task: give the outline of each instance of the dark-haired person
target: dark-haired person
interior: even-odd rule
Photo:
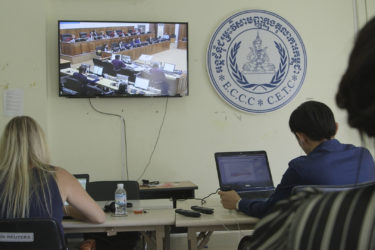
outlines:
[[[126,66],[124,62],[120,60],[120,55],[116,54],[115,57],[116,58],[112,60],[113,69],[116,71],[118,71],[123,68],[126,68]]]
[[[81,94],[85,95],[90,92],[89,89],[88,85],[96,86],[94,85],[99,79],[99,78],[92,80],[89,79],[85,76],[86,68],[85,66],[81,66],[78,68],[78,72],[73,73],[73,78],[74,78],[80,81],[81,84],[80,89]],[[99,88],[98,91],[100,91]]]
[[[286,170],[280,183],[271,197],[266,200],[257,200],[241,199],[239,195],[234,191],[220,191],[221,201],[224,207],[228,209],[237,209],[251,216],[258,217],[263,217],[274,205],[278,201],[289,197],[294,186],[301,185],[339,185],[359,183],[375,180],[375,171],[374,160],[367,149],[347,144],[343,144],[334,138],[337,130],[337,125],[332,112],[328,106],[320,102],[314,101],[307,101],[295,109],[292,113],[289,120],[289,127],[306,155],[298,157],[290,161],[288,169]],[[358,173],[359,164],[362,168]]]
[[[308,190],[298,193],[289,200],[285,200],[277,204],[272,212],[259,221],[252,237],[242,241],[238,249],[245,250],[271,249],[306,250],[330,250],[343,249],[347,250],[358,249],[375,249],[375,183],[370,183],[358,188],[340,192],[321,193],[317,190]],[[354,46],[350,55],[347,69],[341,79],[336,97],[336,102],[339,107],[346,110],[348,114],[348,122],[350,126],[357,129],[361,135],[366,135],[373,138],[375,134],[375,79],[373,75],[375,64],[375,18],[371,18],[358,34]],[[360,172],[365,165],[360,164]]]
[[[73,73],[73,77],[78,80],[83,84],[93,84],[98,81],[98,79],[92,80],[90,80],[85,76],[86,68],[85,66],[81,66],[78,68],[78,72]]]

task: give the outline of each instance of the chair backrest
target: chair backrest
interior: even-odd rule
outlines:
[[[65,84],[64,82],[64,87],[77,92],[81,92],[81,82],[77,79],[76,79],[73,77],[69,76],[66,80]]]
[[[313,188],[318,190],[322,192],[334,192],[345,191],[347,190],[360,188],[368,186],[375,185],[375,181],[371,181],[369,182],[365,182],[357,184],[337,185],[303,185],[295,186],[292,190],[292,194],[295,194],[304,190],[307,188]]]
[[[102,68],[103,64],[101,60],[97,58],[93,58],[93,64],[97,66],[101,66]]]
[[[0,219],[0,249],[10,249],[14,250],[21,249],[35,250],[44,249],[48,249],[61,250],[66,249],[65,242],[60,227],[56,221],[50,218],[20,218],[18,219]]]
[[[103,94],[105,92],[102,89],[96,86],[88,85],[86,85],[85,88],[85,95],[88,96],[94,96]]]
[[[110,37],[114,36],[114,31],[112,30],[107,30],[106,32],[107,36],[112,36]]]
[[[112,76],[116,76],[117,72],[116,73],[113,69],[113,66],[111,62],[103,62],[102,65],[103,63],[102,67],[103,65],[103,74],[107,74]]]
[[[114,200],[115,191],[117,188],[117,184],[122,182],[127,193],[127,199],[132,200],[138,200],[140,199],[140,195],[139,184],[137,181],[92,181],[94,182],[89,182],[89,184],[87,190],[91,197],[96,201],[107,201]]]
[[[62,34],[61,37],[61,41],[65,41],[63,42],[67,41],[70,41],[72,38],[72,34],[68,33],[64,33],[66,34]]]
[[[80,39],[81,38],[87,38],[87,32],[79,32]]]
[[[64,87],[74,91],[79,92],[81,91],[81,82],[77,79],[73,78],[75,77],[70,76],[68,78],[67,76],[65,83],[64,82]]]

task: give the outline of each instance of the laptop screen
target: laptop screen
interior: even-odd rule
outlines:
[[[248,152],[229,152],[215,153],[215,159],[221,188],[229,188],[240,191],[241,190],[258,189],[272,187],[273,189],[273,183],[271,173],[269,167],[267,156],[265,151],[252,151]]]
[[[149,80],[144,78],[136,77],[134,85],[135,87],[147,90],[149,85]]]
[[[85,190],[87,190],[87,185],[89,181],[89,175],[87,174],[74,174],[74,175],[78,181]]]
[[[87,174],[73,174],[73,175],[78,181],[85,190],[87,190],[87,186],[89,181],[89,175]],[[64,204],[65,205],[69,205],[69,204],[66,200]]]
[[[163,70],[165,71],[172,72],[174,71],[175,67],[175,65],[173,64],[165,63],[164,66]]]

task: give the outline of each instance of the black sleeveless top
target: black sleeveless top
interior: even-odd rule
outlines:
[[[62,220],[63,216],[63,204],[59,190],[56,182],[52,175],[50,175],[48,181],[50,193],[45,188],[46,202],[39,203],[39,199],[43,200],[43,193],[40,185],[37,187],[35,193],[30,194],[30,201],[29,218],[52,218],[56,220],[60,227],[63,234]],[[33,178],[38,179],[37,173],[36,169],[33,169]],[[5,211],[0,211],[0,217],[5,219]],[[0,184],[0,193],[2,189],[3,191],[2,185],[4,184]],[[47,207],[52,212],[51,215],[48,212]],[[51,205],[51,208],[48,207]]]

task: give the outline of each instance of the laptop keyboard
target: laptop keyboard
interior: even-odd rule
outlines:
[[[238,193],[241,198],[252,199],[266,199],[270,197],[272,195],[273,191],[271,190],[267,191],[246,191],[240,192]]]

